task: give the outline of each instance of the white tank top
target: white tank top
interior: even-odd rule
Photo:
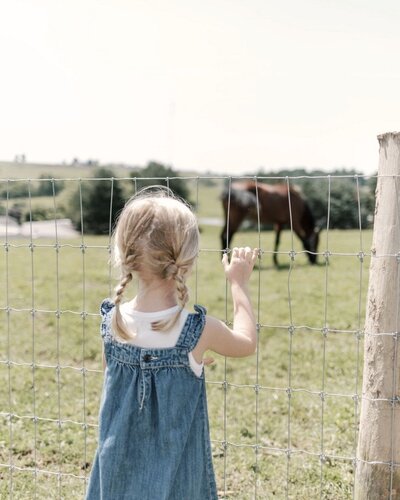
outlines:
[[[120,307],[120,311],[124,321],[129,331],[136,335],[129,343],[138,347],[147,348],[169,348],[175,346],[188,316],[189,312],[185,309],[182,311],[178,320],[170,330],[166,332],[153,331],[151,327],[151,322],[168,319],[179,310],[179,306],[175,306],[161,311],[153,312],[142,312],[133,310],[126,301]],[[194,358],[191,351],[188,355],[191,369],[197,376],[201,376],[203,368],[203,363],[198,363]],[[123,342],[122,340],[118,338],[119,341]]]

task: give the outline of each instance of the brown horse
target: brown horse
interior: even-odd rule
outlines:
[[[317,250],[319,239],[319,230],[315,225],[314,218],[308,205],[296,187],[291,186],[289,190],[287,184],[273,184],[257,183],[253,181],[232,182],[230,189],[226,189],[222,195],[222,199],[225,216],[225,225],[221,233],[222,248],[227,250],[234,234],[239,228],[244,219],[259,220],[261,224],[273,224],[276,234],[274,253],[273,258],[274,264],[278,266],[277,255],[281,232],[284,226],[289,226],[300,239],[307,253],[310,263],[315,264],[317,257]]]

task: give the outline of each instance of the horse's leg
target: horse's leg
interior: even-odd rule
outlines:
[[[221,242],[223,251],[231,245],[231,241],[233,236],[239,228],[241,224],[245,217],[245,211],[241,210],[235,210],[232,206],[229,212],[229,221],[227,215],[225,215],[225,224],[222,230],[221,235]]]
[[[297,221],[293,221],[293,230],[294,232],[298,237],[301,241],[303,245],[303,247],[306,252],[308,260],[312,263],[312,257],[310,253],[311,249],[310,244],[305,235],[303,230],[300,226]]]
[[[227,223],[225,223],[220,236],[221,240],[221,246],[222,250],[225,250],[227,248],[227,244],[228,238],[230,241],[230,239],[227,232],[228,231],[227,227]]]
[[[282,229],[282,227],[280,224],[276,224],[274,225],[275,233],[276,233],[275,244],[273,258],[274,265],[277,267],[279,266],[277,256],[277,254],[280,242],[280,237]]]
[[[227,241],[230,239],[228,233],[228,226],[229,228],[228,219],[228,210],[227,203],[224,199],[223,203],[224,217],[224,226],[221,232],[220,236],[221,242],[221,247],[224,251],[227,247]]]

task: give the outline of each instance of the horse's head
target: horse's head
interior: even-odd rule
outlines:
[[[313,231],[310,236],[306,239],[306,245],[308,252],[309,250],[308,257],[311,264],[315,264],[317,260],[317,256],[319,240],[320,230],[322,230],[318,227],[315,227]]]

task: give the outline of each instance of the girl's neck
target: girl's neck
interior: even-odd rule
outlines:
[[[138,311],[145,312],[155,312],[170,308],[177,305],[176,294],[176,289],[174,281],[170,280],[162,280],[154,279],[150,281],[139,279],[137,296],[131,301],[132,308]]]

